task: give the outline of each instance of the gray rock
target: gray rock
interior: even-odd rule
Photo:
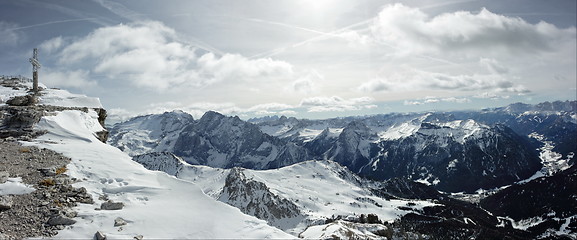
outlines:
[[[114,227],[122,226],[127,224],[126,220],[122,219],[124,218],[119,217],[117,218],[116,218],[114,223]]]
[[[6,195],[2,195],[4,196],[0,196],[0,211],[4,211],[10,209],[13,205],[13,201],[12,196]]]
[[[38,169],[43,175],[48,177],[52,176],[56,176],[56,172],[55,168],[41,168],[43,169]]]
[[[24,96],[17,96],[12,98],[5,102],[9,105],[14,106],[29,106],[34,104],[38,102],[37,98],[31,95],[28,95]]]
[[[94,236],[94,239],[99,240],[105,240],[107,239],[105,234],[99,231],[97,231]]]
[[[142,240],[143,239],[143,235],[138,235],[133,238],[136,240]]]
[[[0,184],[5,183],[9,177],[9,173],[5,171],[0,171]]]
[[[47,224],[51,226],[64,225],[71,225],[77,222],[74,220],[61,215],[57,215],[57,216],[52,217],[48,220]]]
[[[9,236],[0,232],[0,240],[8,240],[11,238]]]
[[[110,200],[109,201],[102,203],[100,209],[105,210],[120,210],[124,207],[124,203],[120,202],[114,202]]]

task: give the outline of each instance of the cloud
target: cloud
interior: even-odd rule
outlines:
[[[2,21],[0,21],[0,47],[3,46],[15,46],[21,39],[23,36],[18,32],[14,30],[18,28],[18,25],[14,23]]]
[[[560,29],[551,24],[544,22],[533,24],[527,22],[520,18],[509,17],[493,13],[484,8],[476,14],[471,12],[461,11],[450,13],[445,13],[432,17],[418,9],[405,6],[399,3],[386,6],[378,15],[371,28],[372,36],[378,41],[395,46],[403,51],[415,53],[432,53],[463,51],[472,51],[481,52],[486,54],[490,52],[498,54],[503,51],[520,54],[554,50],[561,44],[569,44],[574,42],[576,32],[574,27],[566,29]]]
[[[308,94],[316,90],[316,82],[318,82],[324,80],[324,76],[318,72],[313,70],[309,72],[305,75],[294,81],[291,86],[291,90],[295,92]]]
[[[39,48],[42,53],[46,53],[48,54],[53,52],[61,48],[64,42],[63,38],[60,36],[48,40],[40,44]]]
[[[306,98],[301,100],[300,107],[306,108],[308,112],[333,112],[352,111],[356,111],[364,109],[370,109],[378,107],[373,104],[374,99],[369,97],[365,97],[345,99],[337,96],[333,96],[331,97],[316,97]]]
[[[202,78],[207,79],[212,82],[225,81],[254,81],[265,78],[266,79],[270,79],[279,77],[292,77],[293,74],[292,67],[289,63],[282,61],[276,61],[269,58],[249,59],[237,54],[226,54],[220,58],[215,56],[213,53],[208,53],[201,56],[198,60],[199,74]]]
[[[77,88],[83,88],[92,87],[96,85],[96,81],[89,80],[88,72],[83,70],[61,71],[52,71],[52,69],[46,69],[40,73],[41,75],[42,82],[48,86],[55,86]]]
[[[364,92],[380,92],[395,91],[404,92],[426,90],[466,91],[490,91],[513,92],[521,92],[528,93],[529,91],[522,86],[515,83],[500,75],[492,74],[452,75],[444,73],[430,72],[413,69],[410,69],[402,74],[392,74],[387,78],[377,78],[361,84],[357,89]]]
[[[460,98],[452,97],[442,98],[428,97],[428,98],[417,100],[406,100],[404,101],[404,105],[416,105],[433,104],[442,102],[455,103],[467,103],[471,102],[469,98],[464,98],[466,97]]]
[[[211,52],[203,53],[193,46],[178,40],[177,35],[174,30],[161,23],[149,21],[129,24],[98,28],[85,37],[73,40],[58,51],[58,65],[63,69],[88,69],[89,74],[103,75],[108,82],[127,81],[137,87],[159,90],[167,90],[185,87],[201,87],[224,81],[250,82],[293,77],[292,65],[282,61],[273,60],[269,58],[249,59],[237,54],[226,54],[218,56]],[[63,44],[61,38],[54,38],[42,44],[46,49],[54,50]]]
[[[482,66],[486,67],[491,73],[496,74],[505,74],[509,72],[509,69],[498,62],[497,60],[493,59],[485,58],[481,58],[479,62]]]
[[[392,84],[384,79],[378,78],[371,80],[362,84],[358,87],[358,90],[365,92],[373,92],[388,91],[393,89],[394,87]]]

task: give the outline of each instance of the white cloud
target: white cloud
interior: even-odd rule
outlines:
[[[499,54],[503,51],[510,53],[530,53],[542,51],[548,51],[557,48],[560,44],[574,43],[576,28],[560,29],[550,24],[543,22],[531,24],[520,18],[509,17],[493,13],[484,8],[477,14],[465,11],[446,13],[432,17],[418,9],[405,6],[399,3],[386,6],[379,14],[371,28],[372,33],[376,40],[388,44],[392,44],[403,51],[415,53],[430,53],[462,51],[470,51]]]
[[[281,77],[287,78],[291,77],[293,73],[292,69],[292,65],[286,62],[273,60],[269,58],[249,59],[237,54],[226,54],[221,57],[217,57],[212,53],[206,53],[198,59],[199,75],[203,78],[209,79],[214,82],[223,81],[253,81],[265,79],[271,79]]]
[[[392,74],[387,78],[377,78],[361,84],[357,89],[365,92],[398,91],[403,92],[427,90],[472,91],[493,91],[510,92],[527,93],[530,91],[501,75],[493,74],[451,75],[443,73],[422,71],[420,70],[412,69],[400,74]]]
[[[306,98],[301,100],[300,106],[307,108],[307,112],[331,112],[354,111],[359,111],[357,110],[376,108],[377,106],[373,104],[374,99],[367,97],[354,98],[346,99],[336,96],[330,97],[316,97]]]
[[[61,71],[52,71],[52,69],[45,69],[45,71],[40,72],[39,77],[44,84],[50,87],[54,87],[56,86],[60,87],[83,88],[92,87],[96,85],[96,81],[89,80],[88,72],[83,70]]]
[[[39,48],[42,53],[44,53],[48,54],[53,52],[61,48],[64,42],[63,38],[60,36],[48,40],[40,44]]]
[[[320,81],[324,80],[324,76],[318,72],[313,70],[296,80],[292,83],[291,90],[295,92],[308,94],[316,90],[316,84]]]
[[[480,64],[481,65],[487,68],[491,73],[496,74],[505,74],[509,72],[509,69],[498,62],[497,60],[493,59],[485,58],[481,58],[479,62]]]
[[[432,104],[444,102],[447,103],[467,103],[471,102],[469,98],[464,97],[460,98],[452,97],[440,98],[432,97],[428,97],[428,98],[417,100],[406,100],[404,101],[404,105],[417,105]]]
[[[384,79],[380,78],[377,78],[361,84],[358,88],[358,90],[365,92],[373,92],[388,91],[393,89],[395,87],[392,84]]]
[[[22,36],[19,32],[15,31],[16,28],[18,28],[18,25],[14,23],[2,21],[0,21],[0,46],[13,46],[15,45],[21,40]]]
[[[99,28],[83,38],[77,39],[61,49],[58,55],[58,65],[63,69],[89,69],[91,74],[104,75],[109,82],[127,81],[136,86],[146,88],[161,90],[175,89],[187,86],[200,87],[223,81],[261,81],[265,79],[289,78],[293,77],[292,66],[286,62],[273,60],[269,58],[259,59],[249,59],[237,54],[225,54],[221,56],[217,56],[211,52],[200,54],[194,46],[179,41],[175,31],[158,22],[140,22],[126,25],[119,25]],[[62,44],[60,39],[56,38],[42,44],[47,49],[55,49]]]

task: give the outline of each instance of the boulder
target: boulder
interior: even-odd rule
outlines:
[[[0,171],[0,184],[5,183],[9,177],[9,173],[5,171]]]
[[[99,231],[97,231],[94,236],[94,239],[99,240],[106,240],[106,235],[103,233]]]
[[[1,196],[0,197],[0,211],[2,211],[9,210],[13,205],[13,201],[12,196],[7,195],[3,195]]]
[[[109,201],[102,203],[100,209],[105,210],[120,210],[124,207],[124,203],[120,202],[114,202],[110,200]]]
[[[124,218],[118,217],[117,217],[114,222],[114,227],[122,226],[127,224],[126,220],[122,219]]]
[[[38,101],[36,97],[32,95],[27,95],[23,96],[16,96],[6,101],[7,104],[13,106],[30,106],[36,104]]]
[[[52,217],[48,220],[47,224],[51,226],[66,225],[71,225],[77,222],[74,220],[61,215],[57,215],[57,216]]]

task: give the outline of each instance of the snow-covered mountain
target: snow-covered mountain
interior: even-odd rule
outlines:
[[[222,168],[241,167],[255,169],[276,168],[311,159],[335,161],[364,177],[375,179],[388,179],[394,177],[406,177],[431,184],[440,190],[454,192],[472,192],[480,188],[486,189],[508,185],[532,176],[543,166],[542,150],[546,141],[550,152],[559,153],[563,159],[568,159],[567,167],[575,163],[572,157],[577,150],[577,115],[573,111],[577,102],[555,102],[536,105],[513,104],[507,107],[480,111],[392,114],[319,120],[311,120],[281,117],[253,119],[254,124],[243,121],[236,117],[227,117],[215,112],[208,112],[199,120],[190,122],[177,133],[157,134],[156,141],[162,143],[166,141],[174,145],[158,144],[166,147],[159,148],[147,147],[142,138],[125,137],[124,132],[142,133],[142,128],[128,121],[115,126],[111,134],[113,140],[124,137],[124,142],[110,141],[112,145],[118,146],[128,153],[171,152],[190,163]]]
[[[130,155],[133,156],[150,152],[159,152],[168,151],[173,148],[177,138],[186,126],[194,121],[193,117],[189,114],[181,111],[173,111],[155,115],[149,115],[136,117],[129,120],[121,125],[116,125],[109,131],[114,132],[108,140],[109,144],[113,145]]]
[[[435,204],[424,200],[387,199],[373,194],[371,189],[373,185],[360,178],[338,163],[327,161],[307,161],[278,169],[264,170],[255,170],[239,168],[221,169],[188,164],[174,155],[152,153],[145,157],[141,156],[134,158],[151,169],[171,173],[176,172],[175,176],[181,179],[193,182],[203,189],[207,195],[238,208],[243,212],[267,221],[271,224],[296,236],[305,230],[310,225],[324,224],[326,220],[336,216],[358,216],[362,214],[375,214],[384,220],[392,221],[405,214]],[[414,204],[414,209],[400,209],[410,202]],[[148,164],[156,157],[155,165]],[[176,168],[174,163],[178,163]]]
[[[436,190],[430,186],[403,178],[395,178],[380,182],[362,179],[340,164],[330,161],[308,161],[273,170],[254,170],[237,168],[229,169],[221,169],[189,164],[171,154],[161,154],[151,153],[143,163],[154,169],[169,172],[175,172],[178,178],[196,183],[207,195],[238,208],[243,212],[257,217],[296,236],[307,238],[331,238],[343,236],[347,239],[360,238],[364,239],[401,238],[406,237],[432,239],[467,239],[476,237],[482,239],[525,239],[538,236],[515,227],[500,217],[496,216],[474,204],[457,200]],[[176,169],[174,164],[166,164],[147,165],[154,158],[158,160],[154,162],[178,163]],[[137,162],[145,158],[138,156]]]
[[[133,156],[153,152],[172,152],[190,163],[224,168],[239,167],[258,169],[267,169],[285,166],[308,159],[307,150],[290,142],[262,133],[256,125],[241,120],[237,117],[228,117],[216,112],[209,111],[196,121],[189,114],[179,111],[155,115],[150,115],[134,118],[128,121],[114,126],[111,130],[112,134],[109,143]]]

